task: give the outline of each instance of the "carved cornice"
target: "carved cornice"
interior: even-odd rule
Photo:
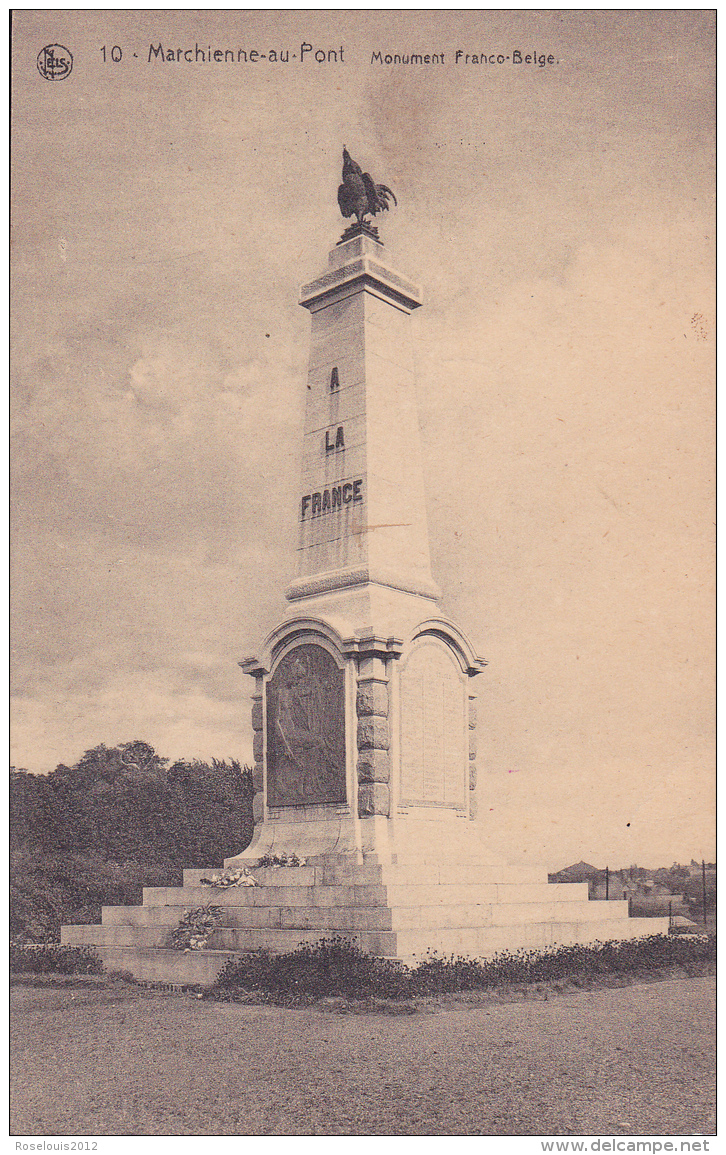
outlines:
[[[251,657],[237,662],[245,673],[255,678],[259,678],[269,673],[269,666],[265,666],[257,657]]]
[[[301,643],[324,639],[335,652],[342,657],[345,653],[341,636],[330,624],[321,619],[313,617],[301,617],[284,621],[273,629],[264,641],[259,656],[248,658],[238,663],[244,672],[254,677],[264,676],[270,673],[282,649],[297,641]]]
[[[339,268],[331,270],[301,288],[299,304],[313,312],[352,292],[368,289],[383,296],[397,306],[409,312],[421,306],[423,299],[421,289],[413,282],[365,254]]]
[[[262,647],[260,656],[250,657],[238,663],[245,673],[257,678],[269,674],[276,662],[281,650],[296,642],[304,643],[323,638],[343,658],[400,658],[405,642],[399,637],[378,635],[371,629],[344,638],[327,622],[319,618],[301,617],[283,622],[268,635]]]
[[[464,671],[469,677],[473,677],[481,673],[488,663],[484,659],[478,657],[470,640],[465,633],[448,618],[439,617],[429,619],[419,624],[411,634],[407,649],[420,639],[427,637],[437,638],[454,651]]]
[[[378,636],[372,631],[366,631],[360,635],[343,639],[343,652],[346,657],[376,657],[384,659],[389,657],[400,658],[403,648],[403,639],[392,636],[386,637]]]
[[[369,584],[379,585],[424,597],[437,601],[441,596],[441,592],[433,579],[398,577],[395,572],[376,567],[359,566],[359,567],[329,571],[315,576],[296,579],[288,586],[285,595],[288,601],[293,601],[307,597],[340,589]]]

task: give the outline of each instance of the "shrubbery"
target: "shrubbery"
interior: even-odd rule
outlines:
[[[86,752],[75,766],[59,765],[50,775],[34,775],[24,771],[12,771],[10,787],[11,848],[29,847],[36,855],[85,853],[115,862],[182,863],[188,866],[209,866],[249,845],[253,830],[251,771],[235,761],[178,761],[170,767],[147,743],[135,742],[109,748],[102,745]]]
[[[603,976],[661,970],[677,966],[687,971],[715,958],[715,936],[691,939],[665,935],[655,935],[645,938],[584,945],[578,944],[559,947],[551,951],[534,951],[502,952],[489,960],[445,959],[432,957],[423,961],[411,974],[420,994],[491,987],[506,984],[536,983],[576,977],[593,979]]]
[[[30,945],[11,944],[10,955],[10,973],[44,973],[94,975],[103,973],[103,964],[93,947],[54,944]]]
[[[60,925],[100,922],[102,905],[140,904],[143,887],[182,885],[181,866],[213,866],[248,846],[253,831],[251,772],[234,761],[178,761],[170,767],[147,743],[137,741],[109,748],[102,745],[86,752],[75,766],[60,765],[50,775],[34,775],[22,770],[10,773],[11,935],[18,942],[58,941]]]
[[[219,974],[212,990],[214,997],[234,999],[236,993],[247,991],[270,994],[276,1000],[287,1000],[302,996],[315,998],[338,994],[365,998],[377,993],[386,997],[401,997],[407,986],[409,971],[404,964],[366,954],[350,943],[340,938],[324,939],[313,945],[304,945],[292,952],[276,954],[263,950],[249,953],[229,961]]]
[[[65,924],[87,924],[100,922],[102,905],[140,905],[144,886],[173,886],[182,884],[182,868],[169,864],[143,865],[134,861],[119,863],[105,861],[100,854],[49,854],[39,857],[27,848],[10,850],[10,885],[9,918],[11,939],[17,942],[58,942],[60,935],[60,927]]]
[[[252,993],[268,997],[270,1002],[299,1003],[323,997],[340,996],[362,999],[404,999],[512,985],[562,980],[596,980],[605,976],[658,972],[678,966],[688,973],[701,973],[704,965],[715,959],[716,936],[691,939],[660,935],[642,939],[561,947],[548,951],[503,952],[487,960],[430,956],[415,967],[369,955],[342,938],[327,939],[285,954],[258,951],[227,962],[208,995],[217,1000],[243,1000]]]

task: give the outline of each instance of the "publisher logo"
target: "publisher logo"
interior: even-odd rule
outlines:
[[[52,44],[43,48],[39,53],[37,59],[37,69],[46,80],[55,81],[64,80],[70,75],[73,65],[73,58],[71,52],[61,44]]]

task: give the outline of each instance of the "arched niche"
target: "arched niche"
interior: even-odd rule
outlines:
[[[345,803],[347,799],[345,705],[345,671],[327,639],[307,634],[280,648],[271,675],[266,682],[266,734],[267,806],[273,808],[314,806]]]
[[[435,806],[466,811],[468,804],[468,716],[467,677],[456,654],[442,641],[430,633],[415,640],[403,662],[400,673],[400,744],[401,758],[400,803],[405,806]]]

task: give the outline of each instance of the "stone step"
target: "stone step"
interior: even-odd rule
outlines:
[[[384,886],[355,887],[351,886],[312,886],[280,885],[273,886],[237,887],[225,889],[218,889],[202,886],[170,887],[152,887],[143,889],[143,902],[145,906],[170,905],[194,908],[208,905],[267,906],[327,906],[385,905],[386,901]]]
[[[389,908],[326,908],[225,906],[222,925],[214,931],[210,943],[234,949],[235,941],[227,935],[223,943],[217,939],[220,933],[229,931],[232,936],[239,930],[246,936],[248,931],[258,935],[258,946],[268,946],[265,937],[268,931],[314,931],[319,937],[365,931],[402,930],[413,929],[435,933],[437,929],[470,927],[474,930],[496,926],[519,926],[545,921],[559,924],[609,922],[615,925],[628,920],[627,902],[608,903],[607,919],[603,919],[602,903],[517,903]],[[104,908],[104,923],[63,928],[63,942],[164,945],[184,913],[184,908],[171,906],[162,908]],[[242,950],[251,949],[245,936],[237,947]]]
[[[320,928],[311,929],[270,927],[246,928],[220,927],[211,934],[208,941],[210,949],[226,949],[239,953],[265,949],[277,953],[293,951],[303,944],[313,945],[325,937],[335,937],[337,932],[333,929],[323,933]],[[61,942],[70,945],[170,947],[170,927],[156,926],[102,926],[95,925],[65,926],[61,929]],[[395,931],[359,931],[353,930],[345,933],[345,938],[367,953],[385,956],[395,956]]]
[[[364,929],[396,929],[410,927],[509,925],[549,917],[562,921],[602,919],[602,905],[585,901],[562,903],[556,902],[438,905],[399,907],[327,907],[224,905],[223,926],[244,928],[271,927],[310,929],[318,928],[325,932]],[[188,908],[180,905],[147,907],[103,907],[102,925],[108,927],[175,927]],[[609,918],[627,918],[627,903],[611,903],[607,912]]]
[[[625,921],[602,920],[586,923],[553,924],[549,923],[532,924],[528,927],[480,928],[473,943],[471,930],[453,929],[427,933],[423,941],[419,932],[392,932],[391,937],[397,939],[398,952],[410,963],[414,964],[423,959],[429,951],[439,955],[461,954],[467,957],[490,957],[495,953],[525,949],[545,949],[560,945],[613,941],[667,933],[668,918],[638,918]],[[118,946],[99,944],[97,950],[107,969],[129,970],[140,980],[210,985],[227,961],[239,956],[239,951],[213,950],[186,953],[174,950],[140,946]]]
[[[391,929],[392,923],[391,911],[385,907],[352,908],[340,907],[281,907],[225,906],[223,923],[225,927],[256,928],[318,929],[321,934],[360,929]],[[186,908],[179,906],[162,907],[125,907],[103,908],[102,925],[106,927],[176,927]]]
[[[396,936],[398,957],[409,963],[421,962],[428,953],[461,955],[465,957],[486,958],[503,951],[543,950],[562,945],[589,944],[628,940],[655,934],[668,934],[668,918],[629,919],[625,918],[564,922],[543,921],[517,925],[442,929],[438,932],[409,930],[398,931]]]
[[[282,886],[408,884],[547,884],[546,874],[540,869],[529,867],[506,867],[463,863],[403,865],[354,864],[339,858],[318,859],[318,865],[307,863],[305,867],[247,868],[258,883],[264,886]],[[222,873],[222,867],[201,869],[184,869],[184,886],[199,887],[201,878],[211,878]],[[209,887],[210,892],[215,893],[217,888]],[[566,884],[576,886],[587,884]]]
[[[458,927],[522,926],[528,923],[550,920],[560,924],[603,921],[602,905],[586,901],[577,903],[541,902],[502,902],[489,904],[397,907],[392,907],[392,929],[427,929]],[[628,902],[608,903],[607,921],[619,924],[628,918]]]
[[[171,949],[98,945],[96,949],[106,969],[128,971],[141,981],[175,984],[190,984],[204,986],[211,986],[227,961],[239,957],[237,952],[225,951],[182,952]]]
[[[337,933],[365,952],[381,956],[422,957],[428,952],[441,950],[444,942],[450,951],[478,957],[494,950],[545,947],[555,942],[590,942],[614,937],[633,937],[622,933],[628,927],[619,921],[593,920],[559,923],[543,919],[526,923],[470,926],[453,925],[434,928],[411,928],[396,930],[352,930]],[[276,953],[293,951],[303,944],[313,945],[323,938],[336,937],[334,927],[324,933],[319,928],[239,928],[221,927],[213,931],[208,940],[210,949],[229,950],[240,953],[263,949]],[[170,947],[170,927],[120,927],[79,926],[63,928],[63,942],[78,945]]]
[[[303,885],[238,887],[223,889],[199,886],[143,888],[144,906],[182,906],[193,908],[208,905],[333,907],[337,906],[352,907],[449,905],[537,901],[569,903],[587,901],[587,884],[446,883],[417,885],[403,884],[346,886],[340,885],[307,886]]]
[[[223,925],[230,927],[255,928],[280,928],[319,929],[321,933],[363,929],[391,929],[392,917],[390,909],[384,906],[360,908],[350,907],[301,907],[264,906],[260,907],[227,905],[224,909]],[[103,908],[103,927],[176,927],[186,908],[179,906],[162,907],[127,907]]]
[[[323,884],[323,869],[310,866],[304,867],[255,868],[250,871],[258,885],[266,887],[291,886],[310,887]],[[222,867],[213,870],[183,869],[184,887],[200,888],[202,878],[210,879],[215,875],[221,875],[223,871]],[[216,894],[222,889],[204,885],[203,889],[209,893]],[[370,878],[374,882],[379,882],[378,876]],[[236,891],[242,887],[228,888]]]
[[[175,924],[166,926],[116,925],[105,926],[96,924],[80,925],[66,925],[61,928],[61,944],[75,946],[86,945],[103,946],[107,945],[128,946],[147,946],[154,947],[171,946],[170,935]]]

